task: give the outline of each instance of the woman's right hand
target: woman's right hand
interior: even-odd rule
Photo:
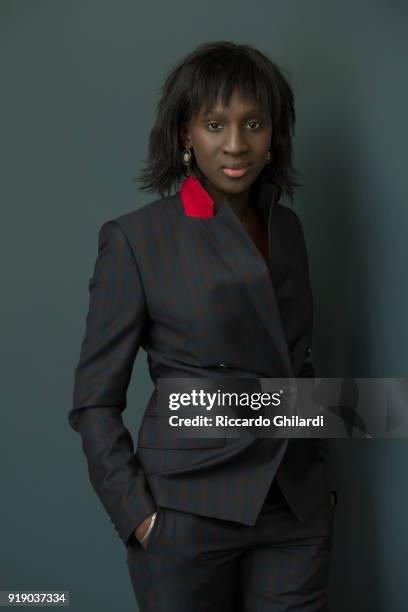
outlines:
[[[140,543],[141,538],[142,539],[150,525],[153,514],[152,512],[152,514],[146,517],[139,525],[134,532],[135,536]],[[148,538],[141,543],[141,544],[145,550],[149,541],[150,537],[149,535]]]

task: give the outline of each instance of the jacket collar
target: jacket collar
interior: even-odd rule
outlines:
[[[181,188],[181,198],[183,205],[185,215],[191,217],[207,219],[214,216],[214,200],[204,188],[200,181],[195,176],[191,175],[183,181]]]
[[[181,186],[180,195],[185,215],[189,217],[207,219],[214,217],[214,200],[204,187],[204,179],[199,180],[196,176],[191,175],[183,181]],[[266,221],[271,206],[279,199],[280,191],[275,185],[264,178],[258,178],[251,188],[251,195],[253,199],[253,203]],[[222,205],[228,205],[224,201]]]

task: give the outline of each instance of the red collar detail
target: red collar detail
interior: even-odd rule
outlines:
[[[187,216],[206,219],[214,216],[214,201],[198,180],[192,174],[183,181],[181,188],[181,199],[184,207],[184,211]]]

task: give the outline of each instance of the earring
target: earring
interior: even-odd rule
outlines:
[[[267,160],[266,159],[266,164],[269,164],[271,161],[272,156],[271,155],[271,151],[268,151]]]
[[[191,148],[190,148],[186,147],[182,152],[182,162],[186,167],[186,172],[188,176],[190,173],[190,168],[191,164],[192,156]]]

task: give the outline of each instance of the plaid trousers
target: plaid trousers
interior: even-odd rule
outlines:
[[[276,481],[274,480],[255,525],[250,526],[231,521],[198,515],[162,506],[158,507],[158,515],[145,549],[134,537],[126,550],[128,569],[140,612],[328,612],[328,585],[334,516],[335,511],[329,500],[304,522],[300,522],[287,503]]]

